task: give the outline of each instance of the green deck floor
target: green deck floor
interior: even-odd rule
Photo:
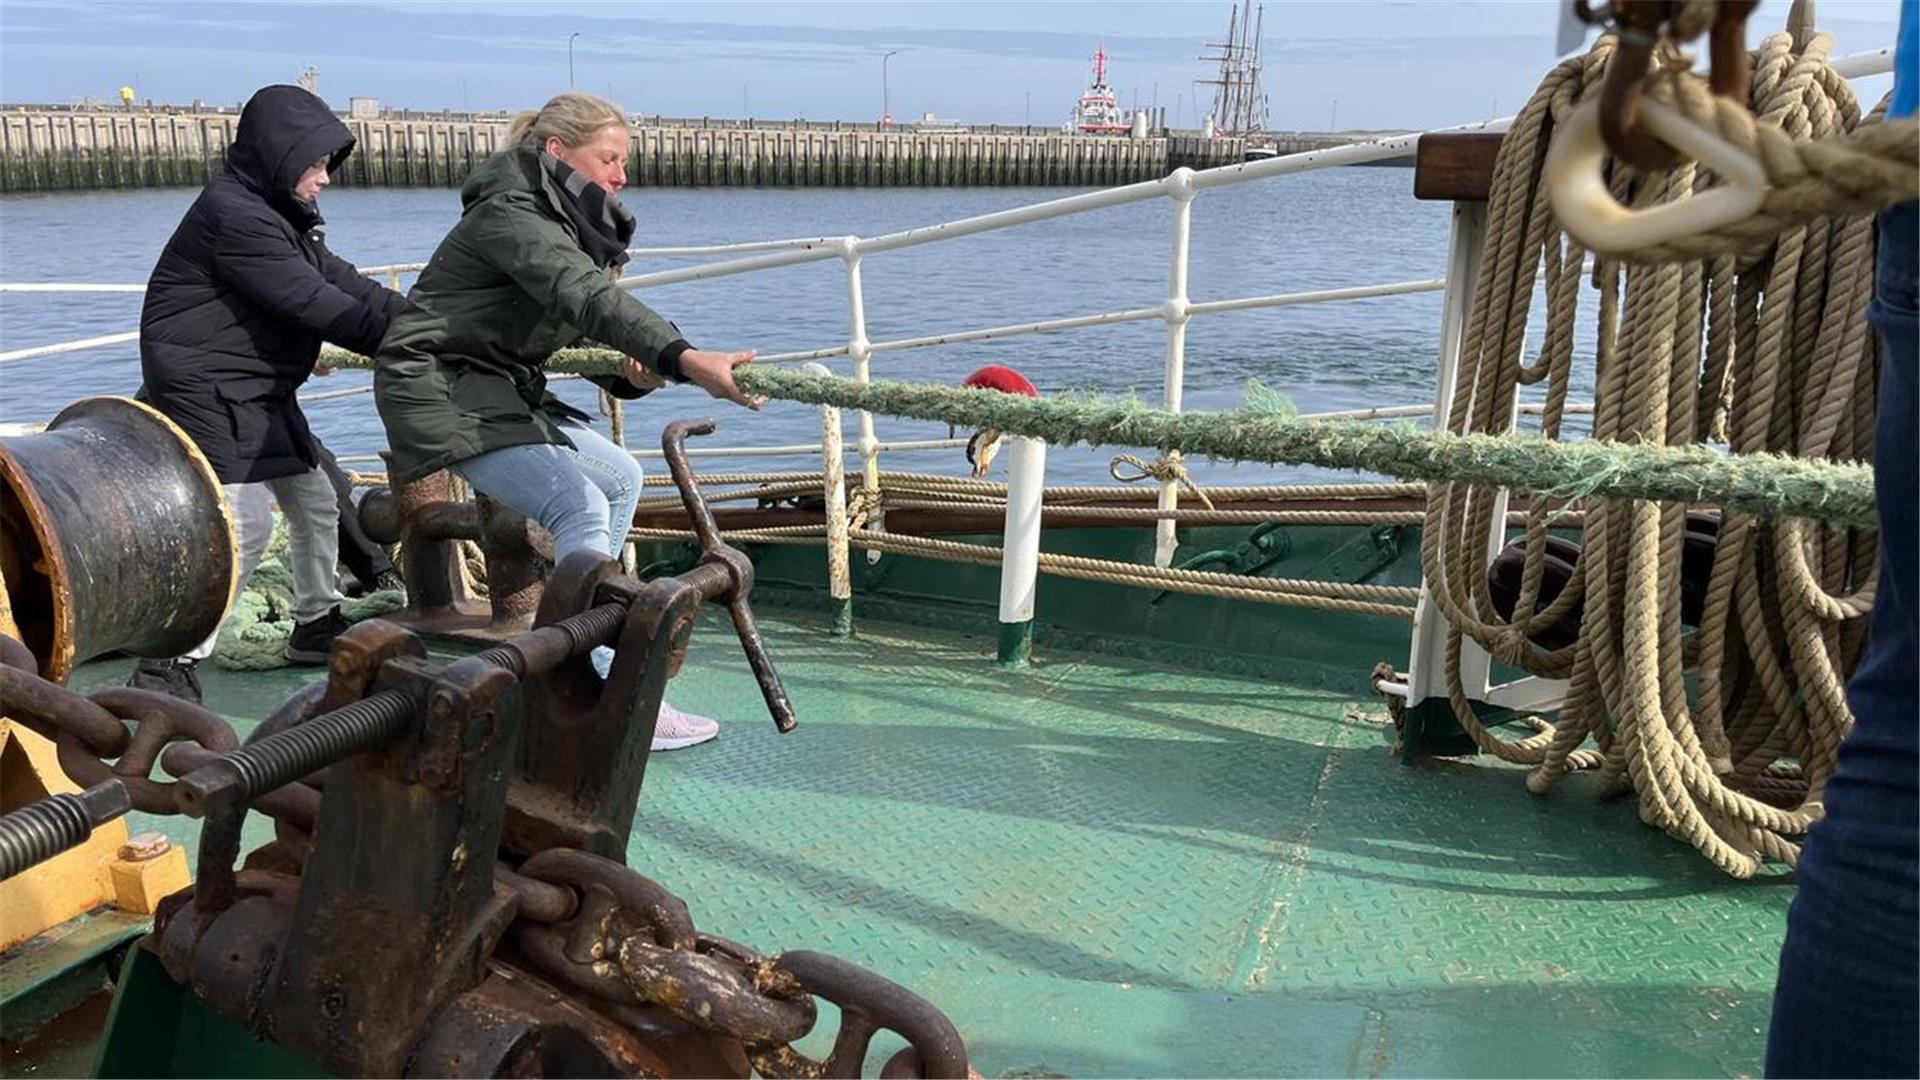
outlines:
[[[870,966],[933,999],[958,1023],[983,1075],[1731,1075],[1758,1073],[1789,886],[1783,878],[1730,882],[1685,846],[1641,825],[1628,802],[1600,803],[1579,777],[1545,799],[1527,795],[1517,771],[1486,761],[1399,765],[1377,705],[1235,677],[1176,671],[1094,656],[1056,653],[1017,673],[991,664],[993,641],[868,624],[853,642],[827,638],[821,625],[763,613],[762,624],[802,721],[791,736],[772,730],[737,647],[720,624],[705,624],[671,699],[727,721],[717,743],[654,759],[629,861],[686,898],[700,927],[765,949],[819,948]],[[207,671],[208,701],[243,730],[315,669],[249,674]],[[74,681],[86,688],[121,676],[126,663],[92,665]]]

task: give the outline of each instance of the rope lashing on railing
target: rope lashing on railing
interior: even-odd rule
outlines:
[[[1620,498],[1713,504],[1766,517],[1803,517],[1849,526],[1871,526],[1876,519],[1871,470],[1862,465],[1762,453],[1725,455],[1707,447],[1595,441],[1564,443],[1523,435],[1454,435],[1356,422],[1299,421],[1256,412],[1166,412],[1127,402],[1058,396],[1040,399],[940,385],[878,380],[870,382],[748,366],[735,372],[740,387],[748,394],[976,428],[991,428],[1060,445],[1131,445],[1225,459],[1360,470],[1413,480],[1501,486],[1564,498]],[[572,349],[557,353],[549,368],[595,374],[614,371],[625,359],[612,349]],[[327,358],[338,367],[367,367],[368,360],[341,352]]]
[[[1646,501],[1589,500],[1579,559],[1557,596],[1544,593],[1547,516],[1528,522],[1520,596],[1503,616],[1490,599],[1488,543],[1501,492],[1483,482],[1436,484],[1430,496],[1421,554],[1430,597],[1446,618],[1445,677],[1454,716],[1486,752],[1531,767],[1528,788],[1543,793],[1571,769],[1598,768],[1603,791],[1633,791],[1643,819],[1686,841],[1731,875],[1751,876],[1765,859],[1793,862],[1851,720],[1843,695],[1845,675],[1859,655],[1874,578],[1874,539],[1863,503],[1875,419],[1873,338],[1863,316],[1872,289],[1873,225],[1870,217],[1799,219],[1749,256],[1632,267],[1604,257],[1590,278],[1578,268],[1589,254],[1556,220],[1542,187],[1542,148],[1550,132],[1597,93],[1615,41],[1604,36],[1593,51],[1553,68],[1508,132],[1495,165],[1482,259],[1447,423],[1455,437],[1505,436],[1521,386],[1546,383],[1545,438],[1557,438],[1570,381],[1581,288],[1590,280],[1598,296],[1594,439],[1685,458],[1723,439],[1737,461],[1846,471],[1854,514],[1809,513],[1820,525],[1723,499],[1699,626],[1685,633],[1679,616],[1687,506]],[[1863,129],[1851,88],[1825,63],[1830,40],[1819,34],[1797,53],[1789,35],[1774,35],[1753,55],[1750,106],[1770,143],[1838,140]],[[1569,683],[1556,718],[1527,717],[1533,735],[1511,739],[1482,723],[1461,676],[1465,636],[1504,662]],[[1690,198],[1701,180],[1695,164],[1647,174],[1615,162],[1609,175],[1615,199],[1646,208]],[[1568,616],[1580,623],[1574,644],[1546,650],[1530,638]],[[1538,355],[1526,356],[1536,285],[1543,280],[1548,310]],[[1705,243],[1675,252],[1730,250]]]
[[[1109,475],[1118,482],[1130,484],[1148,480],[1162,483],[1175,482],[1195,497],[1209,510],[1215,509],[1210,497],[1194,480],[1185,464],[1176,457],[1161,457],[1151,463],[1132,453],[1121,453],[1109,462]]]
[[[1147,587],[1170,592],[1408,620],[1413,619],[1418,588],[1300,579],[1287,579],[1173,568],[1041,552],[1037,562],[1042,573],[1129,587]],[[998,566],[1005,555],[1001,547],[855,527],[848,532],[853,547],[986,566]],[[725,531],[727,540],[737,543],[808,544],[825,542],[825,525],[803,525]],[[692,530],[636,527],[629,537],[645,540],[693,540]]]

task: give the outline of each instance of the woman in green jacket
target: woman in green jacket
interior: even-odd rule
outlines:
[[[462,187],[463,217],[434,253],[409,295],[412,308],[394,321],[378,353],[375,378],[376,401],[389,438],[395,482],[412,482],[444,467],[463,477],[473,488],[537,521],[553,535],[556,558],[582,548],[619,556],[642,488],[640,467],[624,450],[588,427],[590,416],[561,402],[547,389],[543,365],[554,351],[588,338],[628,354],[626,375],[593,379],[616,397],[632,399],[669,382],[693,382],[715,397],[757,408],[736,386],[731,372],[754,354],[692,349],[673,325],[614,283],[636,224],[616,196],[623,184],[630,135],[619,107],[590,95],[567,93],[516,119],[509,135],[513,149],[488,157]],[[662,705],[653,744],[656,751],[694,745],[717,735],[717,723]],[[611,651],[600,648],[593,659],[604,676]]]

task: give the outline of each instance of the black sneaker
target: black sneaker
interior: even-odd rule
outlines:
[[[197,661],[190,659],[160,660],[142,659],[137,664],[133,674],[126,683],[127,687],[161,692],[197,704],[202,704],[202,691],[197,675]]]
[[[333,641],[350,626],[336,605],[325,615],[309,622],[296,624],[289,639],[286,652],[287,658],[295,663],[326,664]]]
[[[367,590],[369,594],[390,591],[404,591],[405,587],[404,583],[395,570],[390,569],[379,573]]]

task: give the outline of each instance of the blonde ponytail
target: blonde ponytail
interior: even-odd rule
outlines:
[[[515,117],[509,128],[509,145],[519,146],[526,138],[532,138],[538,146],[544,146],[549,138],[558,138],[565,147],[574,148],[587,144],[602,130],[615,126],[627,131],[626,117],[618,105],[604,99],[584,93],[567,92],[554,96],[539,111],[525,111]]]

